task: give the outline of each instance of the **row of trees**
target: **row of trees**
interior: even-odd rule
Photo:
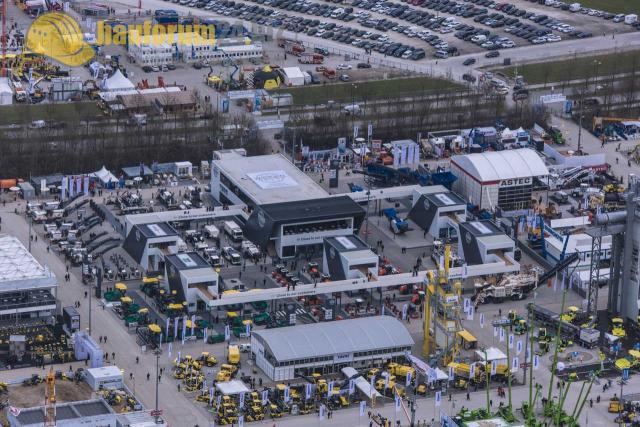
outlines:
[[[81,173],[99,169],[104,165],[117,171],[122,166],[145,163],[187,160],[197,164],[202,160],[210,160],[212,151],[216,149],[245,147],[251,154],[260,154],[270,150],[269,145],[257,132],[248,130],[255,127],[252,117],[244,114],[224,115],[207,106],[198,98],[198,108],[148,116],[147,125],[141,126],[125,117],[117,116],[94,117],[80,109],[77,114],[68,114],[63,122],[56,122],[56,103],[44,107],[44,119],[49,125],[40,129],[33,129],[27,125],[0,130],[0,169],[5,177],[16,176],[20,177],[53,173]]]

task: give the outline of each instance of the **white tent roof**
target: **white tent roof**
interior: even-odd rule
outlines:
[[[300,78],[304,79],[304,75],[299,67],[284,67],[283,70],[289,79],[296,79]]]
[[[324,322],[297,326],[296,328],[282,328],[266,329],[252,332],[252,336],[257,336],[271,352],[277,361],[285,361],[356,352],[403,347],[411,347],[415,342],[402,322],[391,316],[373,316],[344,320],[337,322]]]
[[[100,170],[90,174],[90,176],[95,177],[97,177],[102,183],[117,182],[119,181],[118,178],[103,166]]]
[[[9,84],[9,79],[1,76],[0,81],[0,93],[7,93],[12,95],[14,93],[13,92]]]
[[[451,161],[475,178],[482,182],[500,181],[509,179],[547,176],[549,172],[542,158],[532,149],[524,148],[525,149],[508,150],[493,152],[487,152],[453,156]]]
[[[242,393],[246,393],[251,392],[245,385],[242,381],[236,380],[225,382],[218,382],[215,387],[224,395],[233,395]]]
[[[494,347],[486,348],[487,360],[490,362],[496,360],[506,360],[507,356],[499,349]],[[476,350],[475,353],[479,356],[480,360],[485,361],[485,356],[484,351],[480,350]]]
[[[134,89],[135,85],[127,78],[123,75],[119,69],[110,77],[104,81],[103,89],[110,91],[118,91]]]

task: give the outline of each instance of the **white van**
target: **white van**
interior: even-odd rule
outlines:
[[[361,110],[361,107],[357,104],[352,104],[344,106],[343,111],[345,114],[350,115],[356,115],[360,114]]]
[[[50,218],[53,219],[62,219],[64,216],[64,209],[55,209],[51,211],[50,212]]]
[[[495,88],[502,87],[506,87],[506,83],[504,81],[497,78],[492,78],[490,81],[491,85],[495,87]]]
[[[211,239],[217,239],[219,236],[219,230],[216,226],[212,225],[206,225],[204,228],[204,232],[205,236]]]
[[[438,50],[434,53],[434,57],[443,59],[447,59],[449,56],[448,52],[443,50]]]
[[[30,213],[30,214],[34,222],[45,222],[47,218],[47,215],[45,211],[39,210],[35,210]]]

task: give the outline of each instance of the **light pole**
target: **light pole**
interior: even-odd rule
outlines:
[[[155,421],[157,425],[159,417],[159,411],[158,407],[159,403],[159,381],[160,377],[159,370],[159,358],[162,353],[162,349],[158,348],[153,351],[156,356],[156,374],[155,397]]]

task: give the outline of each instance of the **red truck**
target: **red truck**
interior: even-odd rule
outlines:
[[[323,71],[324,78],[325,77],[329,79],[334,79],[337,77],[335,69],[327,68]]]
[[[320,54],[304,53],[298,58],[298,62],[302,64],[322,64],[324,60],[324,56]]]
[[[295,43],[287,43],[285,46],[285,52],[296,56],[300,56],[305,52],[305,48],[301,44]]]

